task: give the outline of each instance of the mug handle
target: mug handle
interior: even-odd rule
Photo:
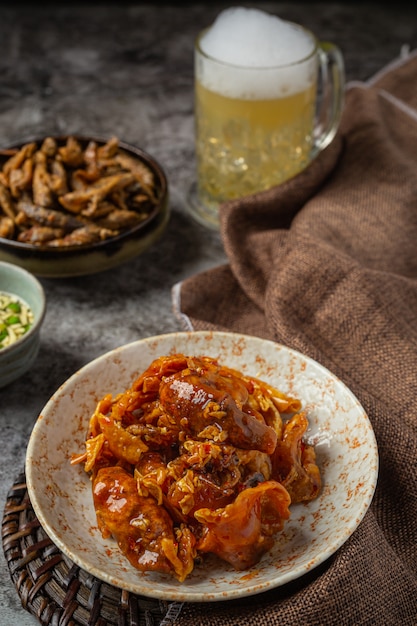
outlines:
[[[340,50],[335,44],[328,42],[319,42],[318,49],[318,55],[319,63],[318,70],[319,74],[318,83],[319,96],[318,101],[319,102],[316,114],[316,125],[313,148],[313,156],[315,156],[331,143],[338,129],[342,113],[344,101],[345,75],[344,62],[342,54]]]

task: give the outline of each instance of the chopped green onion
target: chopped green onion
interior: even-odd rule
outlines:
[[[6,318],[5,321],[6,325],[11,325],[20,323],[20,317],[15,315],[14,315]]]
[[[32,311],[28,305],[16,296],[12,294],[0,291],[0,349],[12,344],[25,334],[32,327],[34,320],[34,316]]]
[[[10,302],[5,308],[16,313],[20,313],[22,309],[21,304],[18,302]]]

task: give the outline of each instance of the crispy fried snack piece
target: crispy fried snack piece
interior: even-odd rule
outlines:
[[[104,537],[112,535],[117,541],[122,552],[133,566],[142,571],[155,571],[174,574],[181,582],[193,568],[195,539],[187,528],[175,532],[173,522],[167,511],[156,503],[154,498],[139,496],[135,479],[120,466],[100,468],[93,482],[93,496],[99,527]]]
[[[244,570],[256,564],[260,559],[274,544],[273,534],[282,530],[284,523],[290,516],[289,506],[291,501],[288,493],[284,487],[275,481],[267,481],[253,488],[249,488],[241,492],[236,498],[234,502],[221,509],[212,510],[207,508],[199,509],[195,514],[196,519],[204,525],[203,536],[196,548],[202,552],[213,552],[229,563],[237,570]]]
[[[182,427],[187,435],[201,437],[207,427],[214,426],[220,433],[224,433],[222,440],[230,443],[238,448],[258,450],[262,452],[273,453],[277,440],[276,432],[262,420],[240,409],[230,393],[223,389],[222,378],[213,374],[209,376],[181,372],[167,378],[160,386],[160,400],[165,409],[171,414]]]
[[[305,413],[301,412],[295,415],[284,425],[283,436],[278,442],[274,452],[271,457],[272,463],[272,476],[283,484],[290,494],[292,502],[311,501],[317,497],[321,488],[321,477],[319,469],[316,463],[316,454],[313,446],[306,444],[303,438],[308,426],[308,421]]]

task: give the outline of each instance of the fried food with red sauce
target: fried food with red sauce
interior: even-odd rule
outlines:
[[[130,563],[139,571],[154,571],[173,576],[182,583],[206,553],[213,553],[239,571],[252,567],[270,550],[289,517],[291,505],[297,502],[309,502],[318,496],[321,488],[320,471],[316,463],[315,448],[305,442],[308,420],[299,400],[284,394],[267,383],[221,364],[212,357],[176,354],[157,358],[140,374],[129,388],[114,397],[108,394],[100,400],[90,420],[84,453],[73,458],[73,463],[84,463],[84,469],[91,476],[94,505],[102,537],[112,536]]]

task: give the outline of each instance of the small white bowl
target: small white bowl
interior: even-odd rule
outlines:
[[[6,292],[14,295],[25,302],[32,310],[34,317],[34,322],[28,331],[20,338],[10,345],[0,349],[0,387],[4,387],[18,378],[31,368],[38,354],[40,343],[40,329],[44,319],[46,308],[45,294],[42,286],[36,277],[26,270],[16,265],[0,261],[0,292]]]

